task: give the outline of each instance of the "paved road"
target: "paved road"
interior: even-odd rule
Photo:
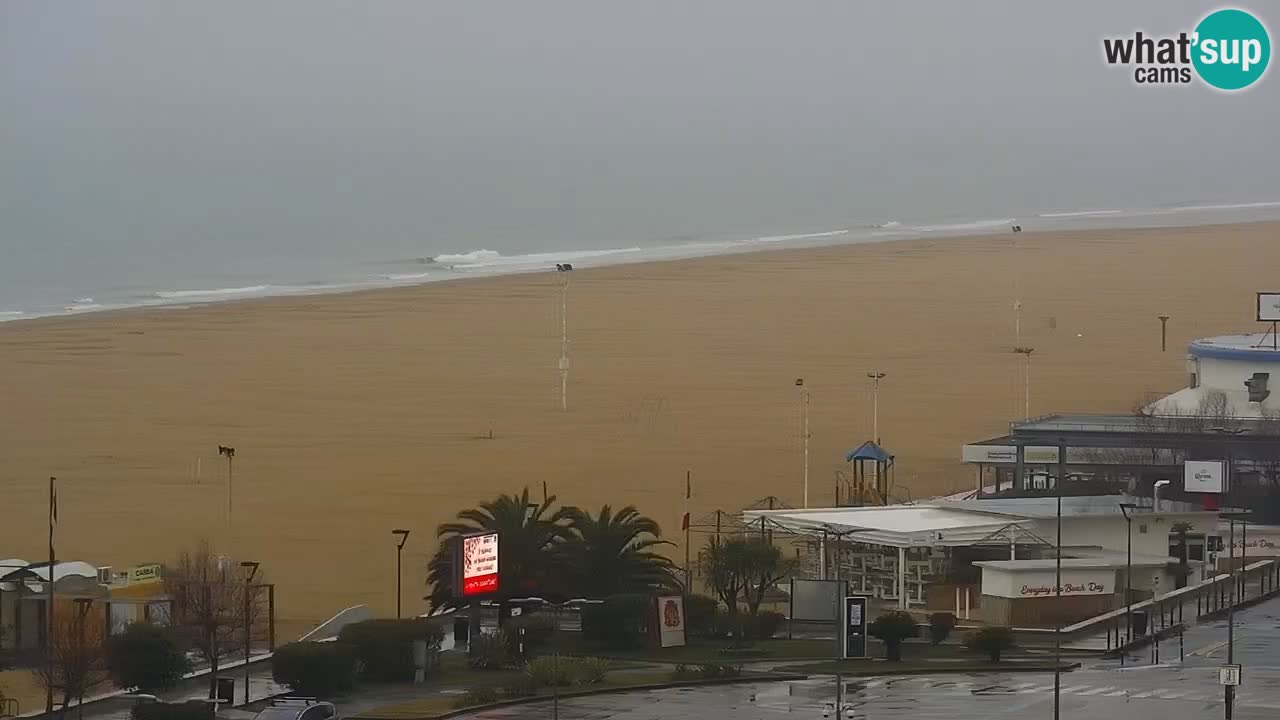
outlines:
[[[1201,720],[1223,716],[1223,688],[1217,684],[1217,667],[1225,662],[1225,620],[1191,628],[1184,637],[1186,658],[1179,662],[1177,641],[1162,643],[1161,664],[1150,664],[1150,655],[1142,650],[1121,669],[1116,661],[1101,662],[1062,676],[1062,718],[1120,718],[1124,720]],[[1053,675],[1012,673],[1002,674],[881,677],[846,681],[847,700],[855,707],[856,717],[877,720],[941,718],[948,720],[1040,720],[1052,717]],[[670,718],[695,718],[699,720],[769,720],[775,718],[821,718],[824,705],[834,700],[835,682],[829,677],[797,682],[680,689],[576,699],[562,702],[560,716],[566,720],[666,720]],[[1235,661],[1244,665],[1244,683],[1237,694],[1235,720],[1280,719],[1280,600],[1274,600],[1237,615]],[[473,720],[502,720],[551,718],[551,707],[542,703],[474,714]]]

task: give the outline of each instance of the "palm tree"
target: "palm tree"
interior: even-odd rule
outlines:
[[[659,546],[672,544],[660,539],[661,528],[654,520],[640,514],[634,506],[626,506],[615,513],[610,505],[604,505],[595,517],[589,512],[574,509],[570,515],[570,524],[576,536],[563,546],[563,558],[572,573],[574,592],[587,597],[600,598],[612,595],[630,593],[647,593],[653,590],[678,587],[674,565],[670,559],[653,550]]]
[[[431,587],[430,601],[432,608],[458,607],[454,592],[454,538],[483,531],[496,531],[499,535],[499,566],[501,578],[498,600],[526,595],[560,595],[564,589],[564,574],[558,547],[572,536],[568,521],[577,512],[577,508],[561,507],[551,511],[557,497],[550,496],[540,504],[531,503],[527,486],[520,495],[502,495],[475,508],[457,512],[458,522],[444,523],[438,527],[439,548],[428,565],[428,583]]]

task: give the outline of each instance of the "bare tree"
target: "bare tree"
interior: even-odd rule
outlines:
[[[260,612],[257,598],[262,586],[247,584],[248,570],[227,557],[214,553],[207,541],[202,541],[194,550],[182,552],[174,565],[165,569],[164,583],[172,601],[171,623],[180,630],[187,643],[210,668],[209,698],[216,696],[219,661],[224,656],[243,652],[246,628],[256,624]]]
[[[105,639],[106,635],[105,620],[102,615],[89,612],[91,607],[87,601],[80,601],[75,606],[67,602],[59,602],[60,607],[56,609],[48,651],[52,656],[51,661],[42,662],[33,671],[39,686],[62,696],[60,717],[65,717],[67,709],[74,699],[82,705],[86,693],[109,682],[109,674],[106,667]]]

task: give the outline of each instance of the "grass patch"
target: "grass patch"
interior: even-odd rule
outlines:
[[[832,655],[834,651],[834,641],[805,639],[774,639],[759,641],[745,648],[732,648],[727,641],[713,641],[694,639],[687,646],[666,648],[647,648],[625,651],[611,651],[595,649],[578,644],[565,643],[565,654],[589,655],[648,662],[675,664],[698,664],[748,662],[762,660],[823,657]]]

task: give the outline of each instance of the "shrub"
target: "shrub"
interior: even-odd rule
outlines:
[[[454,704],[455,708],[462,708],[480,705],[490,704],[498,701],[499,697],[497,691],[492,688],[485,687],[471,689],[457,699]]]
[[[504,698],[512,699],[533,696],[536,692],[537,687],[528,675],[521,675],[503,687],[502,694]]]
[[[775,636],[781,628],[786,618],[782,613],[771,611],[760,611],[757,615],[754,622],[754,637],[758,639],[769,639]]]
[[[646,640],[650,617],[654,613],[650,596],[637,594],[607,596],[602,604],[584,606],[582,613],[582,631],[584,639],[597,646],[613,650],[626,650],[642,646]]]
[[[966,638],[965,644],[969,649],[986,654],[991,662],[999,662],[1003,652],[1016,646],[1011,628],[1000,626],[988,626],[975,631]]]
[[[956,625],[956,618],[954,614],[946,612],[940,612],[929,615],[930,631],[930,640],[933,645],[938,645],[946,640]]]
[[[474,669],[485,670],[496,670],[508,668],[512,665],[513,661],[508,649],[510,644],[502,630],[495,633],[482,633],[471,638],[468,649],[467,662],[468,666]]]
[[[612,663],[606,659],[590,657],[567,657],[545,656],[530,661],[525,667],[525,675],[535,687],[539,687],[601,684],[605,679]]]
[[[211,709],[212,705],[202,700],[191,700],[186,702],[176,703],[152,702],[137,703],[131,710],[131,717],[135,720],[210,720],[214,717]]]
[[[697,674],[694,669],[685,664],[677,664],[672,674],[672,679],[678,681],[685,681],[694,679]]]
[[[574,670],[574,684],[583,685],[593,685],[603,683],[611,667],[611,663],[608,659],[592,657],[578,658]]]
[[[716,623],[719,612],[718,601],[713,598],[702,595],[689,595],[685,599],[686,631],[690,637],[713,637],[716,633]]]
[[[715,679],[721,677],[724,666],[712,663],[713,664],[700,664],[698,668],[698,674],[703,679]]]
[[[554,621],[549,615],[537,613],[510,618],[503,624],[502,631],[507,642],[509,655],[513,658],[523,659],[537,654],[550,643],[554,634]],[[520,652],[521,632],[523,630],[523,653]]]
[[[443,631],[439,621],[433,619],[416,618],[403,620],[389,619],[370,620],[352,624],[342,628],[338,640],[353,647],[362,668],[362,676],[371,680],[409,682],[414,678],[413,643],[416,639],[427,641],[429,659],[438,654]]]
[[[109,638],[107,645],[107,667],[114,684],[121,689],[136,688],[139,692],[153,693],[171,688],[190,670],[190,663],[184,653],[180,651],[169,629],[148,623],[134,623],[129,625],[120,633]]]
[[[341,642],[293,642],[276,649],[271,660],[273,680],[299,693],[307,696],[326,697],[350,689],[354,686],[356,667],[355,649]]]
[[[867,631],[868,635],[880,639],[885,646],[886,660],[893,662],[901,661],[901,645],[904,639],[918,637],[919,629],[913,617],[908,613],[901,611],[891,611],[881,615],[869,625]]]

